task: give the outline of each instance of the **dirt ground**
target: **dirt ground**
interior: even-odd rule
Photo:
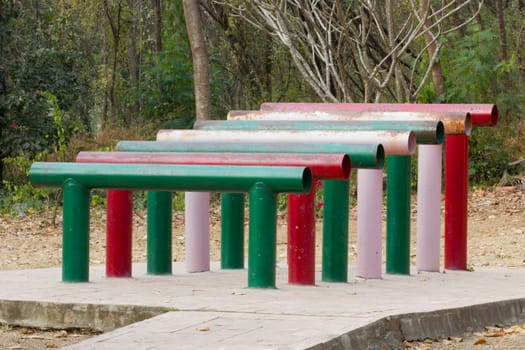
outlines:
[[[475,271],[476,267],[489,266],[525,267],[524,241],[525,231],[525,189],[513,186],[480,190],[472,190],[469,195],[468,248],[469,267]],[[0,217],[0,269],[22,269],[61,266],[61,214],[50,212],[27,214],[17,217]],[[430,340],[406,344],[407,348],[422,349],[525,349],[525,325],[515,325],[515,328],[502,329],[496,330],[491,328],[463,339]],[[79,341],[92,335],[90,332],[76,332],[68,330],[54,330],[46,331],[15,327],[0,324],[0,348],[13,350],[22,349],[44,349],[55,348]],[[103,207],[99,206],[91,210],[90,264],[105,264],[105,215]],[[134,262],[144,262],[146,258],[146,213],[140,210],[134,217],[133,258]],[[175,212],[173,218],[173,257],[175,261],[184,261],[184,212]],[[211,260],[220,260],[220,224],[219,209],[213,208],[211,218]],[[277,257],[281,262],[286,260],[286,224],[283,213],[279,217],[278,224]],[[351,263],[355,263],[355,208],[351,208],[349,249]],[[412,259],[415,264],[415,239],[412,241]],[[317,249],[321,247],[321,235],[318,235]],[[414,217],[416,212],[415,197],[412,203]],[[415,236],[414,226],[411,235]]]

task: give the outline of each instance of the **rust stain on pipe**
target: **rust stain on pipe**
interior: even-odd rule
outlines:
[[[378,143],[382,144],[387,154],[392,155],[409,155],[413,154],[416,148],[416,136],[414,132],[410,131],[390,131],[386,130],[374,131],[311,130],[195,130],[160,130],[157,134],[157,141],[181,141],[204,142],[223,142],[227,143],[252,142],[283,143],[282,148],[286,147],[286,143],[295,143],[299,142],[314,143],[370,144]]]
[[[472,128],[472,119],[470,113],[466,112],[445,112],[447,111],[430,112],[404,112],[396,111],[392,112],[374,111],[314,111],[302,112],[286,111],[282,112],[276,111],[230,111],[227,116],[227,120],[264,120],[293,121],[307,120],[332,121],[365,120],[402,121],[409,121],[438,120],[442,121],[445,129],[445,134],[452,135],[470,135]]]

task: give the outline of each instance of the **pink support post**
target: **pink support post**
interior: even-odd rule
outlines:
[[[418,166],[417,211],[416,233],[417,237],[416,242],[416,269],[420,271],[439,271],[440,263],[441,218],[441,201],[442,145],[419,145]]]
[[[365,278],[381,278],[382,270],[382,203],[383,173],[383,169],[358,169],[358,173],[357,180],[358,184],[357,193],[357,252],[356,275]]]
[[[209,256],[210,250],[209,236],[210,238],[209,223],[209,192],[185,192],[185,216],[186,230],[185,237],[186,259],[186,267],[188,272],[198,272],[209,271],[210,267],[210,260]]]
[[[106,277],[131,277],[132,273],[132,212],[133,208],[132,195],[132,191],[122,190],[107,190],[107,215],[106,238]]]

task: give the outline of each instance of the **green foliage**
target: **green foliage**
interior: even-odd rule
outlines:
[[[4,164],[7,174],[6,178],[10,180],[3,180],[3,188],[0,189],[0,213],[15,216],[23,215],[26,212],[40,211],[50,207],[53,203],[56,197],[58,190],[54,189],[50,189],[34,188],[28,181],[29,169],[32,163],[32,161],[26,157],[20,156],[9,158],[4,159]]]
[[[446,83],[446,96],[436,97],[431,102],[462,103],[493,103],[497,105],[499,110],[499,126],[495,129],[475,129],[470,139],[469,151],[470,163],[469,173],[471,182],[476,183],[492,184],[498,181],[503,173],[509,160],[517,152],[517,148],[510,145],[507,141],[512,139],[514,130],[508,126],[524,111],[525,98],[523,94],[515,93],[509,90],[513,86],[519,89],[519,78],[520,74],[514,54],[507,62],[499,57],[499,44],[497,36],[491,29],[482,30],[477,26],[470,26],[468,36],[460,37],[458,33],[451,34],[446,38],[449,42],[446,49],[442,51],[441,62]]]

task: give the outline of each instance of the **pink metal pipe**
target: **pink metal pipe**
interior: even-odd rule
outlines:
[[[358,169],[357,182],[358,182],[357,195],[357,250],[356,275],[365,278],[381,278],[382,270],[382,203],[383,173],[383,169]]]
[[[208,142],[212,140],[216,142],[236,143],[241,142],[258,142],[279,143],[283,144],[297,142],[328,143],[359,144],[382,144],[386,153],[390,155],[409,155],[414,153],[416,146],[416,137],[414,133],[410,131],[350,131],[332,130],[326,131],[304,130],[222,130],[160,130],[157,135],[157,141],[183,141]]]
[[[209,271],[210,267],[210,240],[209,202],[210,192],[185,192],[185,238],[186,260],[186,266],[187,272],[198,272]]]
[[[243,165],[269,165],[308,166],[316,179],[345,179],[349,177],[351,166],[350,159],[347,154],[328,154],[262,153],[224,153],[162,152],[158,153],[148,152],[80,152],[76,159],[80,162],[118,163],[175,164]],[[306,195],[289,195],[288,235],[289,247],[288,251],[289,271],[289,283],[314,284],[315,280],[315,213],[314,209],[315,187]],[[185,194],[186,236],[186,262],[188,272],[209,271],[209,194],[200,192],[190,192]],[[120,213],[116,220],[127,215],[131,218],[131,209],[124,206],[118,206],[108,199],[108,209]],[[108,228],[108,236],[115,236],[113,225]],[[115,257],[118,257],[118,248],[115,252]],[[127,241],[131,242],[131,232]],[[131,270],[131,258],[129,258],[129,265]]]
[[[418,145],[418,185],[417,192],[416,249],[416,269],[420,271],[439,271],[440,265],[441,216],[441,190],[442,156],[442,145]]]
[[[492,104],[409,104],[373,103],[286,103],[264,103],[260,106],[262,111],[276,111],[280,112],[293,111],[303,112],[320,111],[339,111],[343,110],[347,111],[372,112],[432,112],[436,113],[441,112],[453,112],[470,113],[473,126],[496,126],[498,118],[498,113],[496,105]]]

